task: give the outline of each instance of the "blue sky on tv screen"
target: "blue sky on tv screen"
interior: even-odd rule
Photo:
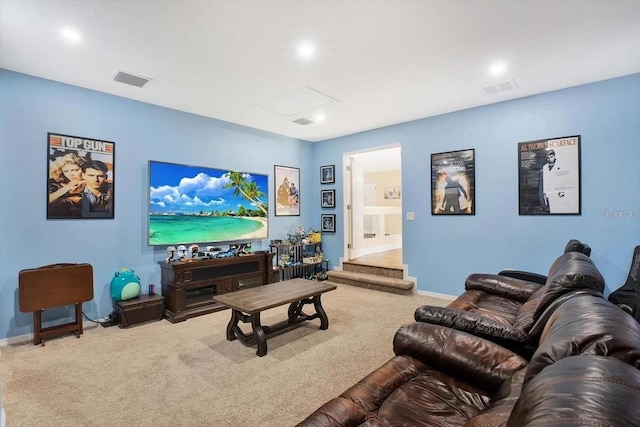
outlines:
[[[234,188],[222,188],[231,181],[226,175],[230,171],[222,169],[149,161],[150,199],[150,213],[185,213],[238,211],[239,207],[243,206],[247,209],[257,210],[255,203],[245,198],[240,194],[235,198],[234,193]],[[254,181],[259,189],[264,195],[259,197],[261,201],[268,205],[268,176],[254,173],[243,173],[246,182]]]

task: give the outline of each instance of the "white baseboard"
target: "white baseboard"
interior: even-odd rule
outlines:
[[[5,346],[18,344],[33,340],[33,335],[34,334],[30,333],[28,334],[2,339],[0,339],[0,347],[4,347]]]
[[[427,291],[417,290],[417,294],[433,297],[452,301],[457,298],[457,296],[453,296],[451,295],[438,293]]]
[[[33,341],[33,333],[30,333],[22,335],[8,338],[0,339],[0,355],[1,353],[1,347],[12,345],[19,344],[30,341]],[[90,321],[83,321],[83,329],[85,330],[93,328],[99,325],[98,324]]]

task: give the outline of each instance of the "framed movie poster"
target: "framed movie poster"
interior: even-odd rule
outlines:
[[[335,227],[336,215],[334,214],[322,214],[321,217],[321,231],[324,232],[328,232],[332,233],[335,232]]]
[[[320,167],[321,184],[330,184],[335,183],[335,166],[333,165],[326,165]]]
[[[47,133],[47,177],[47,219],[77,219],[114,218],[114,176],[115,142],[54,133]]]
[[[431,194],[432,198],[431,209],[432,215],[475,215],[476,208],[475,203],[475,149],[470,149],[456,151],[431,154]]]
[[[321,190],[321,207],[324,208],[335,208],[335,189],[330,189],[332,190]]]
[[[580,160],[580,135],[538,140],[518,143],[518,153],[519,215],[581,215]]]
[[[275,165],[274,168],[275,204],[275,216],[300,216],[300,195],[299,191],[300,177],[300,172],[299,168]]]

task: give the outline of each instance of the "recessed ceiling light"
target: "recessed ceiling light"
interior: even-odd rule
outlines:
[[[79,43],[82,39],[82,37],[79,31],[74,28],[70,27],[65,27],[60,30],[60,35],[62,39],[68,42],[75,44]]]
[[[297,46],[296,52],[299,58],[305,60],[310,60],[315,56],[316,50],[315,46],[311,43],[307,41],[303,41]]]
[[[499,61],[494,63],[490,66],[489,71],[490,75],[494,77],[498,77],[502,75],[506,72],[506,67],[507,69],[506,63],[502,61]]]
[[[314,117],[314,121],[317,123],[321,123],[325,121],[326,119],[326,115],[323,113],[316,113]]]

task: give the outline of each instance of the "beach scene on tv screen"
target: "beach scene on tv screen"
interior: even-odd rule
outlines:
[[[196,243],[209,243],[256,239],[266,239],[268,235],[268,176],[266,175],[211,168],[149,161],[149,245],[170,245]]]

